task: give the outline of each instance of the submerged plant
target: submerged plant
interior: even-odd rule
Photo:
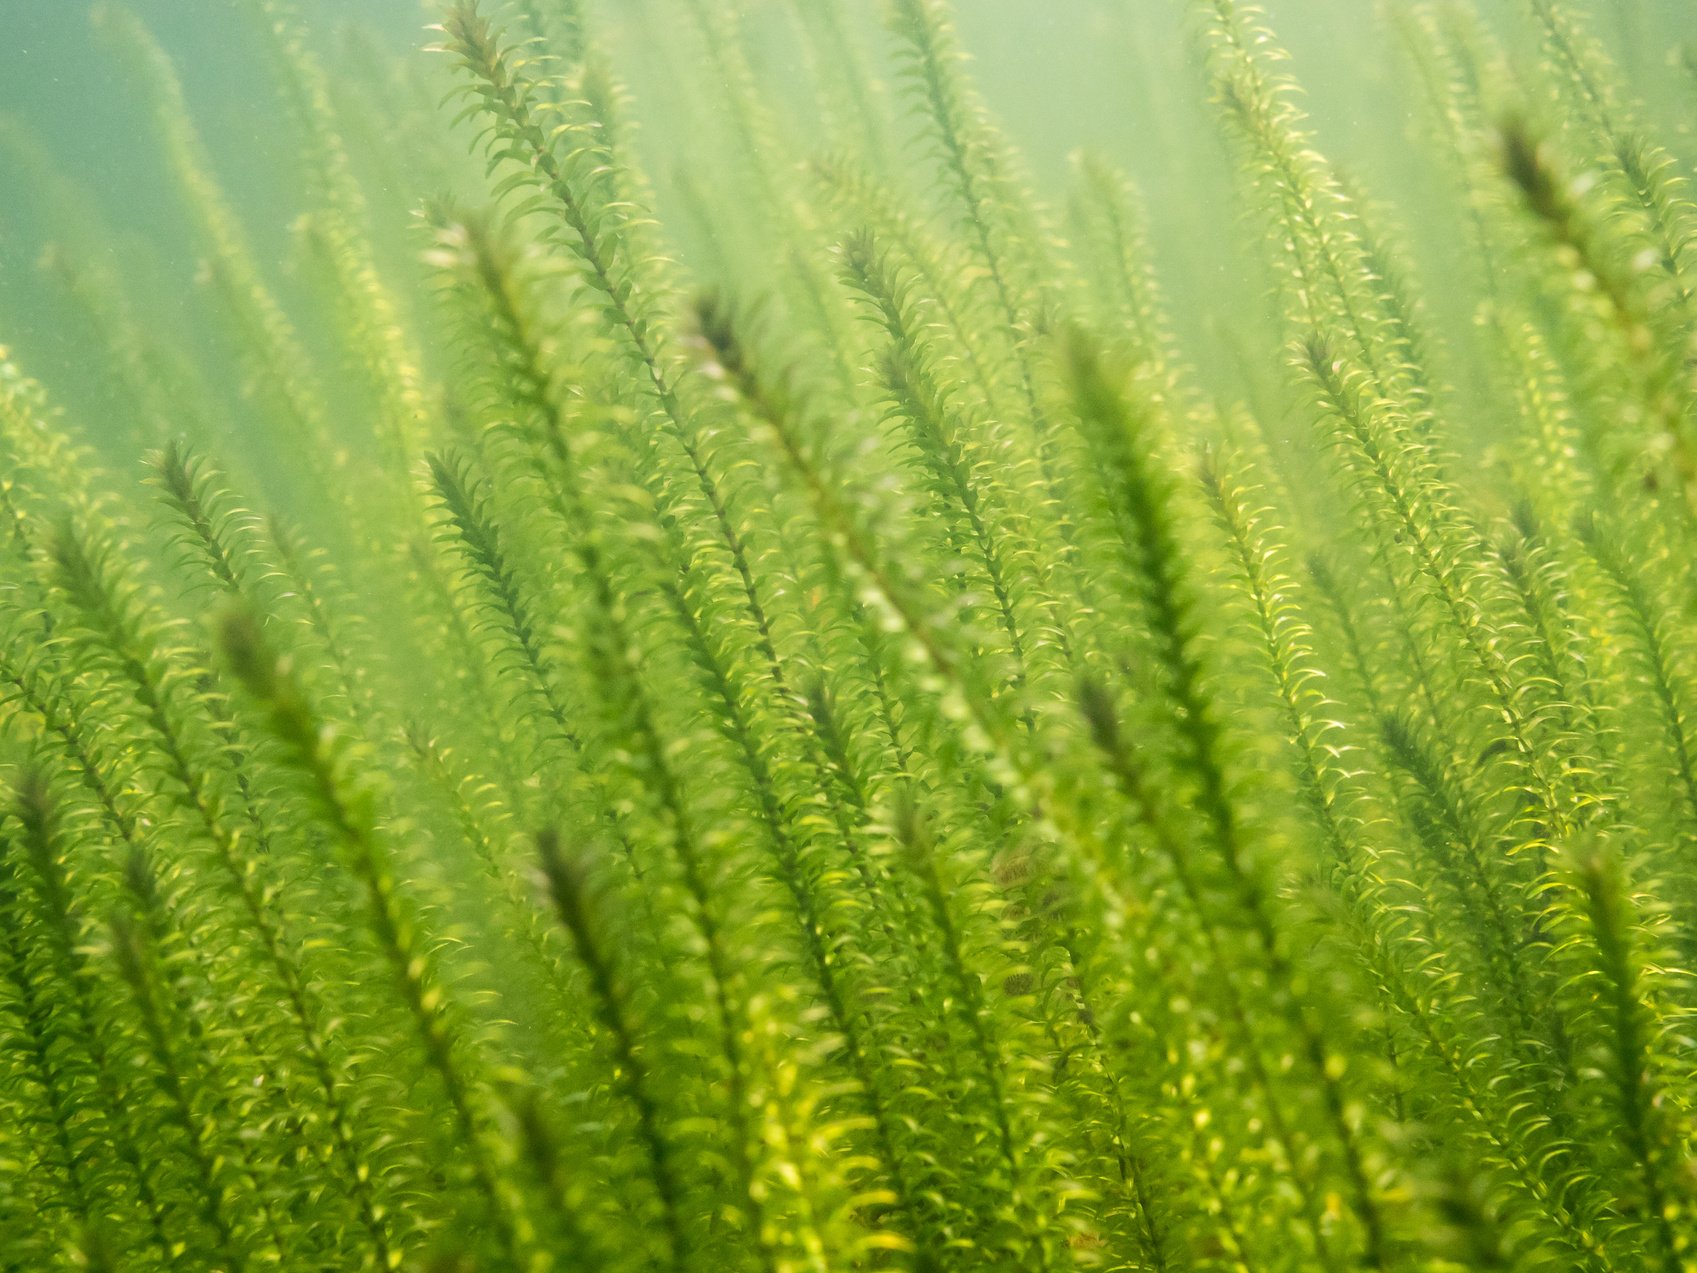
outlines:
[[[1167,280],[1136,189],[1102,157],[1080,156],[1061,207],[1042,199],[972,83],[944,0],[793,6],[801,83],[762,74],[776,18],[690,6],[662,53],[703,60],[725,129],[655,181],[619,71],[620,29],[571,0],[446,0],[430,71],[334,73],[289,0],[245,2],[299,151],[298,273],[274,280],[166,51],[125,12],[100,22],[134,57],[217,317],[210,341],[146,321],[146,282],[88,251],[103,231],[86,208],[51,254],[123,421],[97,449],[0,348],[0,1268],[558,1270],[1680,1270],[1697,1268],[1697,739],[1697,589],[1697,221],[1682,133],[1661,136],[1575,5],[1528,0],[1518,26],[1450,4],[1399,5],[1393,21],[1476,273],[1437,279],[1321,143],[1265,15],[1238,0],[1192,0],[1197,94],[1229,147],[1272,300],[1221,337],[1243,360],[1235,380]],[[438,191],[402,226],[382,164],[397,153]],[[785,127],[786,94],[814,93],[826,139]],[[458,116],[418,103],[447,74]]]

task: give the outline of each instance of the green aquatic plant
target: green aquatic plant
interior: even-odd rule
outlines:
[[[183,69],[137,16],[102,7],[97,24],[126,53],[212,314],[205,333],[146,322],[153,293],[45,143],[5,130],[64,230],[46,259],[116,423],[92,432],[0,348],[0,1266],[129,1270],[1151,1270],[1686,1270],[1697,1268],[1697,642],[1697,300],[1690,154],[1576,3],[1396,5],[1393,32],[1466,270],[1435,271],[1406,225],[1426,214],[1333,159],[1266,13],[1238,0],[1191,0],[1192,95],[1239,192],[1238,257],[1265,272],[1262,309],[1222,318],[1163,269],[1164,209],[1103,154],[1077,155],[1057,200],[992,116],[943,0],[721,12],[691,0],[632,54],[632,30],[571,0],[444,0],[430,64],[331,49],[289,0],[240,3],[291,150],[290,272],[267,259],[275,212],[226,179]],[[617,76],[644,56],[701,62],[716,127],[648,111]],[[416,170],[418,217],[399,223],[393,181]],[[789,126],[800,93],[824,136]]]

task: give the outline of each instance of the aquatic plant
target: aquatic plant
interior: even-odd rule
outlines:
[[[173,60],[134,16],[100,13],[144,90],[217,318],[212,345],[147,319],[147,284],[88,248],[106,233],[48,149],[16,141],[67,218],[50,264],[87,321],[81,362],[104,373],[119,424],[88,436],[0,349],[0,1264],[6,1269],[925,1270],[1676,1270],[1697,1268],[1697,738],[1697,377],[1697,217],[1678,131],[1662,134],[1576,6],[1526,0],[1517,35],[1461,5],[1410,3],[1393,14],[1429,153],[1468,237],[1466,276],[1416,269],[1390,215],[1329,158],[1265,16],[1237,0],[1191,0],[1197,93],[1229,150],[1271,300],[1208,348],[1190,298],[1170,298],[1134,185],[1101,156],[1079,156],[1064,200],[1031,178],[975,88],[943,0],[795,7],[792,38],[827,139],[798,137],[742,19],[685,4],[672,55],[701,58],[720,129],[662,181],[651,178],[610,33],[573,0],[446,0],[430,68],[337,73],[289,0],[246,0],[298,154],[297,275],[281,286],[240,193],[224,189]],[[385,159],[434,193],[401,225]]]

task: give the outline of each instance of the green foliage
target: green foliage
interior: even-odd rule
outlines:
[[[1154,209],[1106,157],[1078,155],[1053,211],[990,115],[943,0],[791,5],[794,30],[694,1],[652,52],[703,61],[726,126],[679,174],[652,181],[612,31],[576,0],[451,0],[436,31],[449,111],[375,72],[349,87],[288,0],[244,4],[301,177],[290,234],[303,269],[274,277],[257,211],[221,180],[181,72],[136,17],[102,9],[99,23],[129,54],[217,316],[210,344],[146,323],[147,287],[73,239],[51,252],[125,418],[99,452],[0,348],[0,1268],[150,1270],[1215,1271],[1697,1270],[1697,642],[1697,358],[1697,221],[1677,129],[1664,135],[1576,4],[1528,0],[1520,28],[1461,4],[1398,6],[1394,20],[1480,281],[1444,294],[1402,224],[1422,218],[1331,161],[1265,16],[1237,0],[1192,0],[1199,83],[1230,156],[1272,296],[1210,349],[1161,261]],[[443,177],[410,228],[392,214],[401,169]],[[796,92],[829,124],[826,149],[788,124]],[[799,83],[766,72],[781,40],[796,40]],[[51,173],[51,151],[8,135],[8,146]],[[76,185],[54,177],[43,197],[75,210]]]

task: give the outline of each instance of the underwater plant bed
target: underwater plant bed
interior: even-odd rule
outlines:
[[[379,26],[413,9],[233,0],[198,38],[170,8],[92,13],[115,75],[62,117],[60,80],[20,67],[66,14],[26,17],[10,67],[0,230],[30,258],[0,262],[0,728],[0,1270],[854,1271],[1697,1270],[1697,297],[1697,27],[1677,3],[1382,4],[1097,1],[1071,7],[927,0],[448,0],[422,48]],[[130,128],[104,177],[83,124],[108,108]]]

